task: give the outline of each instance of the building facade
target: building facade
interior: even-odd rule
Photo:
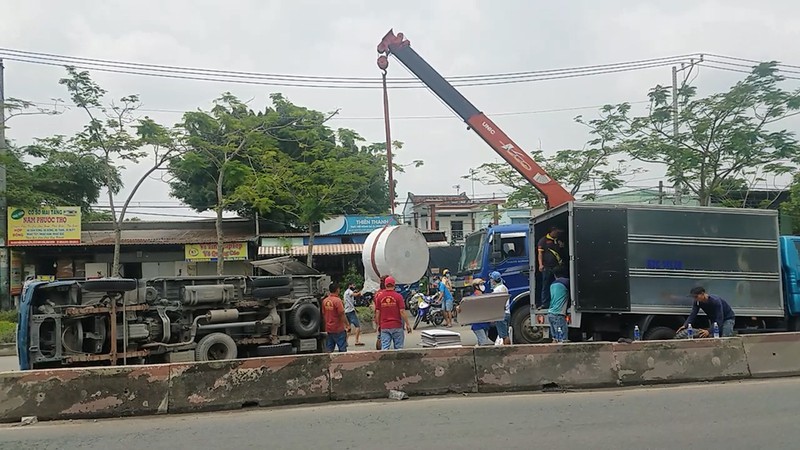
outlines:
[[[464,193],[456,195],[417,195],[409,193],[403,209],[403,222],[424,231],[443,231],[448,242],[459,244],[463,243],[465,236],[492,223],[501,223],[500,207],[506,200],[497,198],[481,199],[471,199]]]

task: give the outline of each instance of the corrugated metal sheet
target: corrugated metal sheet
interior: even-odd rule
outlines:
[[[333,255],[360,254],[363,249],[363,244],[321,244],[313,246],[313,251],[314,255]],[[263,247],[259,247],[258,256],[281,256],[285,255],[298,256],[306,256],[308,253],[308,246],[296,246],[287,248],[279,246],[273,246]]]
[[[363,244],[319,244],[314,246],[313,251],[314,255],[334,255],[361,254],[363,250]],[[291,247],[271,246],[261,246],[258,251],[258,256],[306,256],[308,253],[308,246],[295,246]],[[428,242],[428,247],[436,247],[449,246],[449,243],[445,241],[438,241],[436,242]]]

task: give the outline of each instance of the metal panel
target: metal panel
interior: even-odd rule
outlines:
[[[574,246],[572,250],[574,262],[577,291],[573,293],[573,299],[582,312],[621,312],[630,310],[627,248],[627,210],[620,208],[612,208],[576,207],[573,212],[574,216]]]

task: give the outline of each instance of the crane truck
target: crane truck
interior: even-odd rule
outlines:
[[[496,152],[540,192],[545,199],[547,210],[526,225],[499,225],[475,232],[466,237],[457,273],[456,286],[466,288],[473,278],[487,279],[490,272],[497,270],[503,275],[511,296],[511,324],[515,343],[535,343],[548,339],[547,311],[536,308],[531,299],[541,296],[541,276],[536,267],[536,244],[553,226],[564,230],[565,264],[570,275],[569,340],[615,340],[621,337],[631,337],[637,325],[644,339],[667,339],[673,337],[691,309],[690,289],[698,284],[727,299],[737,314],[736,331],[741,333],[800,330],[800,236],[779,236],[778,212],[769,210],[685,206],[600,204],[592,202],[579,202],[484,114],[469,101],[415,51],[404,35],[390,30],[378,45],[378,67],[386,71],[390,54],[398,60],[459,116]]]

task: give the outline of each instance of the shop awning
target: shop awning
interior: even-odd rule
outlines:
[[[313,254],[325,256],[328,255],[341,255],[362,254],[364,244],[315,244],[313,250]],[[294,246],[290,247],[278,246],[261,246],[258,250],[258,256],[307,256],[308,252],[308,246]],[[429,247],[449,246],[448,242],[428,242]]]
[[[318,244],[313,247],[313,255],[336,255],[361,254],[363,249],[363,244]],[[286,255],[295,256],[306,256],[308,253],[308,246],[295,246],[291,247],[275,246],[260,246],[258,252],[258,256],[282,256]]]

